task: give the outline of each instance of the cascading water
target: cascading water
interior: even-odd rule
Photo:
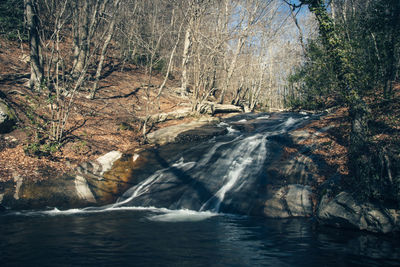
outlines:
[[[257,135],[248,137],[240,141],[229,154],[224,155],[222,159],[227,167],[226,173],[222,178],[223,184],[219,190],[215,193],[213,197],[206,201],[202,206],[200,210],[211,210],[217,212],[220,210],[220,206],[224,199],[227,192],[235,188],[239,190],[242,184],[246,183],[246,174],[258,172],[261,167],[266,157],[266,150],[265,137],[258,133]],[[221,164],[217,160],[216,164]]]
[[[165,168],[158,171],[127,191],[112,207],[148,206],[175,210],[184,209],[199,211],[227,212],[235,212],[246,213],[253,205],[250,199],[256,199],[257,185],[268,179],[263,171],[269,156],[268,146],[270,142],[269,137],[280,135],[293,128],[302,121],[305,117],[294,118],[289,116],[273,120],[264,115],[250,120],[242,119],[220,125],[228,129],[228,134],[194,146],[180,153],[178,159],[174,161],[160,157],[160,161],[164,162]],[[240,130],[242,127],[252,127],[251,131]]]
[[[298,127],[310,117],[306,116],[282,114],[268,115],[247,115],[224,122],[219,125],[227,129],[227,134],[216,137],[210,140],[186,145],[184,150],[178,145],[155,149],[149,165],[143,166],[154,170],[148,177],[142,177],[142,181],[129,189],[113,204],[101,207],[89,207],[81,209],[41,211],[37,213],[51,215],[107,212],[117,210],[150,210],[162,214],[151,217],[150,219],[163,221],[202,220],[221,212],[226,213],[251,214],[257,214],[258,202],[259,197],[266,197],[258,189],[267,183],[268,179],[266,172],[269,160],[276,152],[276,145],[282,146],[282,135],[289,131]],[[25,214],[35,214],[38,212],[29,212]]]

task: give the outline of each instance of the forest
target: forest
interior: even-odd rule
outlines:
[[[231,105],[239,107],[245,112],[295,110],[331,111],[342,107],[346,110],[345,137],[349,151],[350,184],[360,192],[359,197],[389,203],[400,203],[400,165],[399,146],[400,117],[399,112],[400,24],[400,2],[396,0],[261,0],[92,0],[88,1],[68,0],[5,0],[0,3],[0,33],[3,39],[13,43],[28,60],[28,72],[18,73],[10,71],[0,77],[2,83],[24,79],[38,106],[48,111],[40,113],[36,107],[25,113],[34,132],[25,146],[25,152],[29,154],[57,153],[70,139],[73,126],[71,120],[79,101],[96,106],[104,86],[100,85],[111,72],[129,72],[133,68],[140,69],[144,81],[138,87],[141,92],[139,106],[132,107],[130,113],[144,143],[147,134],[153,127],[152,115],[161,113],[162,97],[186,98],[193,114],[203,114],[216,105]]]

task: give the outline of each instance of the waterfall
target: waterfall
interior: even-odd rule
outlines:
[[[266,179],[263,169],[270,153],[268,147],[270,141],[268,137],[283,134],[294,127],[302,118],[285,117],[273,120],[264,115],[249,122],[245,119],[230,123],[224,123],[224,127],[229,129],[228,134],[176,153],[180,153],[179,159],[174,161],[167,157],[159,156],[165,167],[158,170],[138,184],[128,190],[112,207],[150,206],[160,208],[220,212],[229,205],[246,202],[246,198],[255,194],[259,185],[260,179]],[[254,128],[253,132],[242,132],[240,125],[250,125]],[[235,123],[240,126],[235,127]]]
[[[171,167],[156,171],[155,173],[145,180],[137,185],[131,188],[126,192],[125,192],[124,196],[129,196],[129,197],[125,199],[121,199],[121,197],[114,205],[113,203],[113,207],[118,207],[123,205],[136,198],[137,197],[147,193],[156,182],[163,179],[167,177],[167,173],[169,172],[171,168],[179,168],[183,170],[184,171],[186,171],[191,168],[195,165],[195,162],[189,162],[185,163],[183,162],[183,158],[181,158],[178,162],[174,163]]]
[[[226,161],[230,163],[226,173],[222,178],[224,183],[220,189],[215,193],[213,197],[206,201],[202,206],[200,210],[211,210],[219,213],[220,206],[224,199],[227,192],[239,184],[247,183],[242,174],[246,171],[250,171],[248,167],[260,168],[266,156],[265,136],[259,134],[243,139],[237,146],[227,157]]]
[[[236,120],[223,122],[219,126],[228,129],[226,135],[218,136],[206,141],[189,144],[173,144],[151,150],[146,151],[146,163],[142,166],[143,174],[136,172],[135,177],[141,181],[129,189],[115,203],[100,207],[91,207],[61,211],[57,209],[46,211],[31,212],[27,214],[44,214],[51,215],[107,212],[118,210],[147,210],[156,213],[148,219],[159,221],[194,221],[203,220],[221,213],[227,213],[250,214],[260,208],[265,198],[265,191],[261,190],[270,182],[267,173],[269,164],[281,156],[281,147],[291,140],[285,133],[300,126],[302,121],[309,120],[308,116],[288,116],[287,114],[255,115],[242,115]]]

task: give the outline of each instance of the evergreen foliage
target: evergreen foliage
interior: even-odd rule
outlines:
[[[349,119],[351,123],[349,146],[349,167],[354,189],[360,198],[400,203],[400,180],[397,167],[392,164],[398,162],[398,157],[386,148],[378,146],[372,140],[371,130],[372,112],[365,99],[379,96],[391,102],[393,83],[398,79],[400,59],[400,2],[393,0],[383,0],[373,1],[368,5],[364,5],[360,1],[356,1],[358,5],[349,16],[333,19],[329,14],[323,0],[305,0],[301,3],[308,5],[309,9],[316,17],[319,27],[319,39],[309,42],[306,54],[306,62],[290,78],[290,82],[299,88],[298,98],[291,101],[292,105],[298,105],[307,108],[320,109],[328,107],[333,103],[338,106],[346,106],[349,110]]]
[[[26,34],[24,34],[24,5],[22,0],[2,0],[0,3],[0,34],[5,36],[9,39],[15,40],[19,38],[26,40],[27,38]]]
[[[299,88],[299,99],[291,102],[307,108],[325,108],[332,104],[330,100],[335,99],[337,106],[346,103],[351,104],[351,98],[356,94],[362,97],[377,90],[386,98],[390,98],[392,91],[392,82],[399,78],[400,46],[400,2],[392,0],[380,0],[371,4],[368,8],[356,10],[352,17],[345,21],[338,19],[334,22],[327,14],[320,15],[332,23],[323,20],[318,22],[324,27],[320,28],[320,38],[309,42],[306,53],[306,60],[303,66],[296,71],[290,78],[290,82]],[[309,9],[318,14],[322,14],[321,7],[323,1],[308,1],[320,3],[311,5]]]

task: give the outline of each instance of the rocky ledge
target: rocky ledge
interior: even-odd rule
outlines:
[[[216,124],[220,121],[215,118],[209,118],[205,117],[205,118],[185,124],[180,124],[168,127],[162,128],[147,135],[148,143],[162,145],[169,143],[199,141],[208,139],[214,136],[225,134],[227,131],[224,127],[220,127]]]
[[[4,211],[5,207],[13,209],[37,209],[49,207],[69,208],[74,207],[82,207],[95,204],[103,204],[107,203],[113,199],[113,194],[123,193],[114,189],[119,187],[116,185],[124,180],[116,181],[107,179],[108,175],[115,162],[121,158],[122,153],[116,151],[112,151],[93,161],[84,163],[77,168],[74,173],[65,174],[41,181],[26,181],[17,175],[14,175],[14,181],[0,183],[0,205]]]
[[[385,233],[396,232],[400,230],[400,210],[386,207],[381,205],[367,202],[362,203],[358,201],[349,193],[342,191],[331,199],[326,193],[320,201],[316,215],[321,224],[342,228],[349,228],[361,230],[365,230],[378,233]]]
[[[73,172],[64,174],[41,181],[35,181],[25,180],[17,175],[14,176],[14,181],[0,182],[0,212],[9,209],[40,209],[48,207],[69,208],[76,208],[90,206],[98,206],[113,203],[128,189],[139,182],[141,175],[145,175],[142,166],[152,160],[151,152],[144,147],[124,154],[118,151],[112,151],[92,161],[86,162],[78,166]],[[211,118],[211,119],[204,118],[190,123],[167,127],[154,132],[148,136],[150,143],[157,145],[163,145],[169,143],[189,143],[195,141],[205,140],[214,136],[226,133],[226,129],[218,126],[219,120]]]
[[[314,133],[303,130],[299,130],[280,135],[276,143],[278,153],[270,158],[271,162],[266,170],[266,176],[271,177],[266,185],[260,185],[257,195],[257,199],[250,201],[245,196],[232,205],[236,207],[238,212],[254,215],[276,218],[301,217],[314,217],[320,224],[329,226],[362,230],[378,233],[388,233],[400,231],[400,210],[376,204],[357,201],[350,193],[338,189],[337,182],[342,178],[338,173],[325,171],[329,167],[316,155],[309,152],[314,149],[313,145],[303,145],[303,140],[312,140],[315,136],[328,129],[321,129]],[[112,151],[100,157],[96,160],[82,164],[74,172],[43,181],[35,182],[25,181],[16,175],[13,181],[0,183],[0,210],[13,209],[40,209],[48,207],[69,208],[106,205],[115,202],[126,190],[147,177],[156,169],[164,167],[157,158],[159,150],[144,148],[124,154],[117,151]],[[159,130],[148,136],[151,142],[168,147],[167,143],[182,143],[183,147],[195,141],[210,138],[214,136],[226,133],[226,128],[218,126],[217,122],[200,121],[184,125],[173,126]],[[317,182],[321,179],[326,180],[322,185]],[[251,131],[251,125],[247,125],[247,130]],[[144,170],[153,165],[154,169]],[[285,153],[288,148],[292,153]]]

